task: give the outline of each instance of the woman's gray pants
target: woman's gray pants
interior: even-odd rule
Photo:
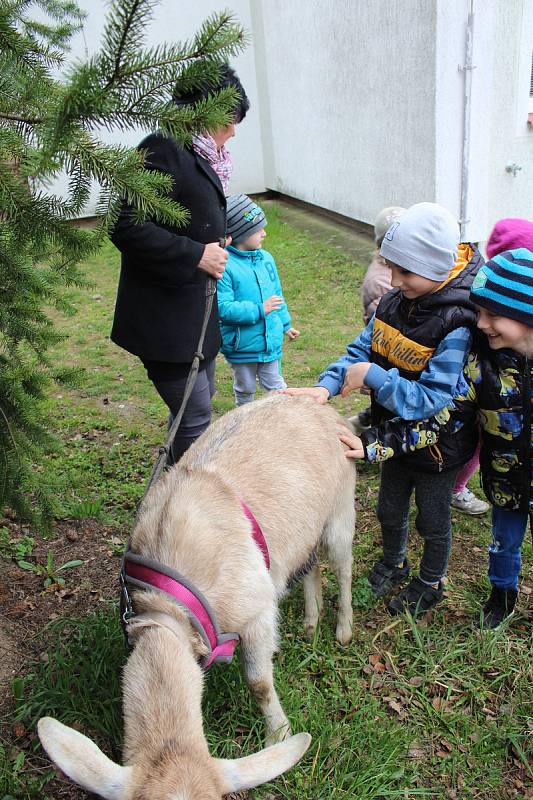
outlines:
[[[211,400],[215,392],[215,360],[213,359],[205,368],[198,373],[194,386],[172,444],[172,451],[173,463],[176,463],[191,445],[210,424],[212,411],[212,405]],[[153,381],[156,389],[170,411],[168,421],[169,429],[180,408],[184,394],[187,381],[187,377],[166,381]]]

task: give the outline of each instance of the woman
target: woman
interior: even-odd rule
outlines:
[[[132,208],[125,204],[110,239],[121,252],[121,268],[111,340],[141,359],[151,380],[173,416],[179,411],[191,363],[197,348],[206,305],[206,283],[209,277],[219,280],[224,270],[228,253],[218,244],[226,229],[226,192],[232,167],[230,158],[224,143],[235,134],[235,126],[243,120],[249,107],[249,101],[237,76],[229,66],[223,65],[219,85],[185,96],[175,96],[174,101],[181,105],[196,103],[212,91],[232,86],[239,94],[234,122],[212,133],[193,136],[192,147],[184,148],[176,141],[159,133],[147,136],[138,147],[146,152],[145,167],[171,175],[173,179],[172,199],[190,211],[190,221],[180,229],[154,221],[135,225]],[[172,445],[173,460],[177,461],[209,424],[211,417],[211,399],[214,392],[215,360],[220,344],[216,296],[207,326],[199,374]]]

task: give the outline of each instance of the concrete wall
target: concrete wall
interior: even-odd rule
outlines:
[[[495,220],[503,216],[533,216],[533,129],[527,122],[533,29],[533,0],[374,0],[370,3],[359,0],[251,0],[267,187],[364,222],[372,222],[377,212],[387,204],[409,205],[420,200],[432,200],[448,207],[463,224],[464,238],[484,241]],[[472,71],[465,72],[467,23],[472,14]],[[504,169],[513,162],[522,168],[514,176]]]
[[[370,224],[380,209],[389,204],[407,205],[424,199],[442,203],[464,221],[465,239],[484,240],[495,220],[503,216],[533,216],[533,128],[527,125],[531,55],[533,47],[533,0],[289,0],[233,0],[231,7],[252,36],[252,44],[234,63],[252,102],[251,110],[229,146],[236,165],[230,191],[260,192],[267,188]],[[173,0],[161,0],[148,31],[150,43],[189,38],[212,9],[225,9],[227,0],[198,0],[194,5]],[[98,45],[105,12],[105,0],[81,0],[90,13],[84,33],[74,44],[73,54],[92,53]],[[465,117],[465,49],[468,14],[473,13],[472,62],[469,114]],[[142,133],[103,133],[105,139],[135,145]],[[463,176],[465,123],[471,127]],[[514,176],[504,170],[510,162],[522,167]]]
[[[533,48],[533,2],[529,0],[457,0],[451,3],[440,0],[438,10],[436,109],[437,160],[436,165],[436,200],[449,208],[460,219],[462,210],[465,222],[465,239],[484,242],[496,220],[504,216],[533,216],[533,129],[527,125],[531,55]],[[463,139],[465,128],[465,91],[466,73],[457,67],[465,64],[465,33],[470,9],[472,13],[472,63],[470,97],[470,123],[468,155],[466,162],[467,194],[465,208],[461,210]],[[516,163],[523,168],[514,176],[505,170],[506,164]]]
[[[365,222],[372,222],[381,207],[391,204],[405,205],[434,198],[436,150],[435,125],[435,92],[436,62],[434,48],[437,21],[436,0],[371,0],[290,0],[251,0],[252,16],[259,85],[261,121],[265,143],[265,179],[267,187]]]
[[[490,167],[490,177],[488,185],[487,214],[489,229],[496,220],[508,216],[533,218],[533,128],[527,124],[531,67],[531,55],[533,48],[533,0],[493,0],[495,8],[493,33],[490,51],[493,63],[493,91],[487,128],[490,132],[490,148],[488,152],[488,163]],[[514,175],[505,171],[506,165],[515,163],[522,168]]]
[[[252,47],[248,47],[241,55],[232,61],[251,102],[251,108],[242,124],[238,126],[235,138],[229,141],[228,146],[234,160],[234,171],[230,186],[230,192],[259,192],[264,190],[264,175],[261,136],[258,111],[259,101],[256,88],[255,61]],[[147,45],[190,39],[204,19],[217,10],[225,10],[229,3],[213,0],[197,0],[193,3],[162,0],[156,7],[153,20],[147,28]],[[79,5],[89,12],[82,34],[78,34],[72,42],[72,58],[78,60],[92,54],[98,49],[107,6],[105,0],[78,0]],[[103,141],[134,146],[146,135],[142,130],[126,132],[101,130],[100,136]],[[232,0],[231,7],[238,19],[249,32],[251,28],[249,0]],[[59,180],[55,190],[61,193],[66,185],[65,180]],[[92,213],[97,193],[95,188],[92,205],[87,209],[87,213]]]

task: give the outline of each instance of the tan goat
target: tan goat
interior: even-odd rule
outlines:
[[[241,655],[247,682],[266,719],[266,749],[235,761],[211,758],[203,730],[201,711],[203,672],[199,662],[209,650],[184,609],[157,590],[136,590],[133,595],[136,616],[128,623],[129,638],[136,643],[123,675],[124,767],[112,763],[88,738],[48,717],[39,721],[39,736],[50,757],[70,778],[92,792],[112,800],[217,800],[224,794],[268,782],[295,764],[307,749],[311,737],[303,732],[289,738],[289,723],[274,689],[272,659],[277,643],[278,602],[293,577],[315,563],[304,579],[305,625],[308,634],[315,630],[322,605],[321,577],[313,557],[319,545],[327,555],[340,587],[336,637],[346,644],[352,635],[351,581],[355,475],[354,463],[346,458],[336,432],[340,418],[332,407],[319,405],[313,399],[276,394],[234,410],[216,422],[148,493],[131,539],[131,550],[145,558],[174,568],[206,597],[221,630],[236,632],[240,636]],[[242,501],[251,509],[268,545],[270,568],[251,532],[253,526],[243,510]]]

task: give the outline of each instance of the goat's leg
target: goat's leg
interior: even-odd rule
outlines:
[[[304,629],[308,638],[313,638],[323,606],[322,585],[320,569],[317,563],[310,572],[304,577],[303,582],[305,609]]]
[[[274,686],[272,657],[276,647],[277,637],[276,610],[271,614],[263,614],[244,630],[241,635],[241,655],[247,683],[261,710],[265,719],[266,729],[266,747],[286,738],[290,735],[290,725],[281,705]]]
[[[338,610],[336,632],[336,638],[340,643],[345,644],[351,640],[353,623],[352,594],[352,547],[355,523],[355,515],[353,485],[345,491],[334,514],[325,526],[324,539],[330,565],[337,579],[339,590]]]

